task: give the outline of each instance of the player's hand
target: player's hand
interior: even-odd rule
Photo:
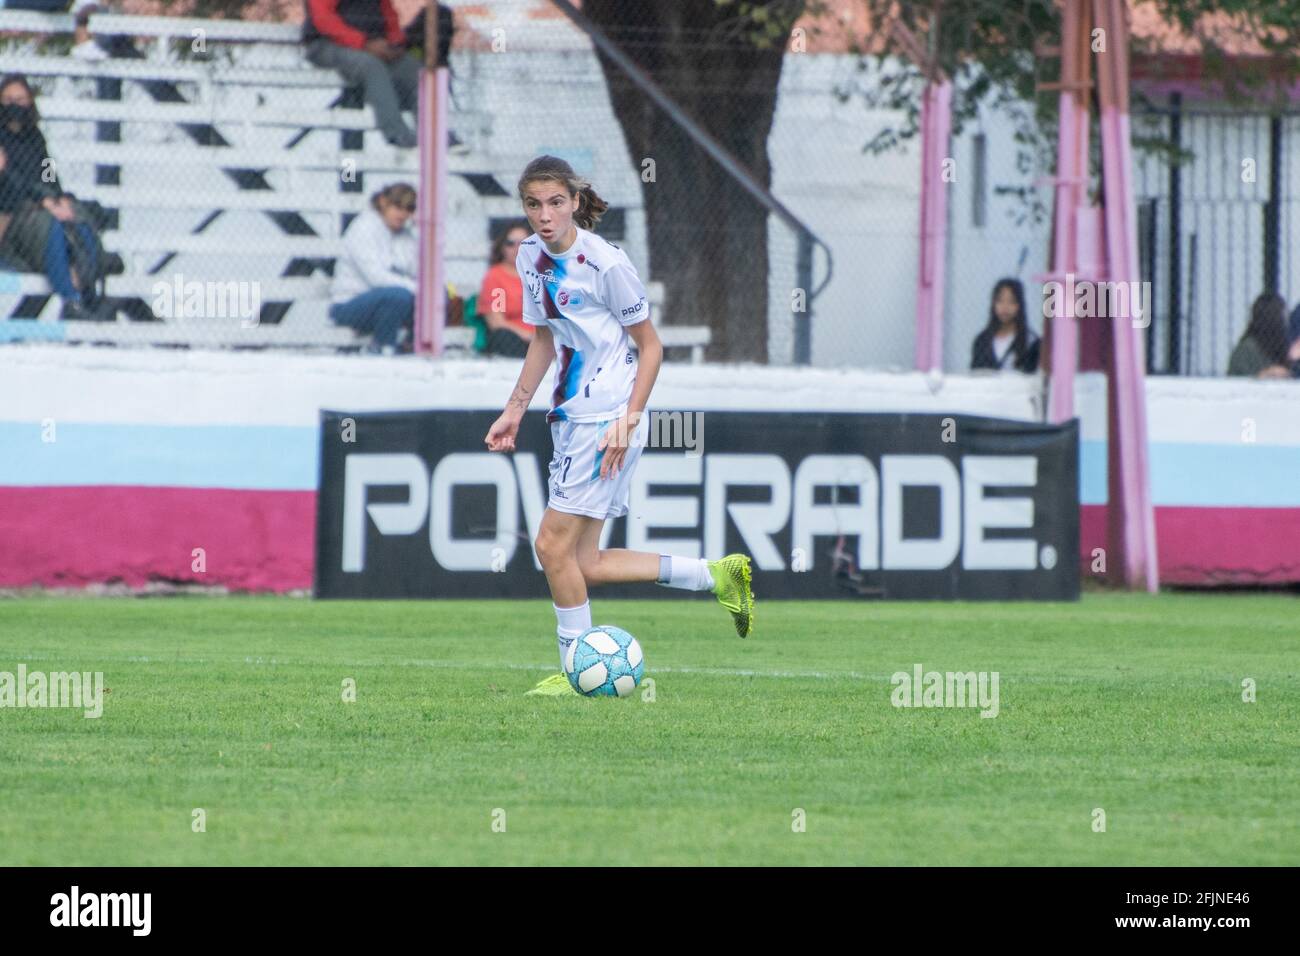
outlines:
[[[503,413],[491,426],[485,440],[489,451],[514,451],[519,421],[508,413]]]
[[[641,413],[633,413],[620,418],[610,425],[599,442],[597,452],[605,451],[601,460],[600,477],[603,479],[615,477],[624,464],[628,449],[633,441],[634,435]]]

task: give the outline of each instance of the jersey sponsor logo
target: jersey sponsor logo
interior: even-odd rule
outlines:
[[[531,239],[527,239],[522,242],[522,245],[536,245],[538,241]]]
[[[629,365],[633,363],[634,359],[633,353],[630,351],[628,351],[625,356],[625,364]]]
[[[525,275],[529,277],[535,277],[544,283],[556,284],[562,280],[555,276],[553,270],[549,268],[541,272],[530,269],[525,270]]]
[[[556,302],[558,306],[563,307],[572,306],[576,308],[583,305],[584,299],[577,293],[562,289],[556,293]]]
[[[580,252],[576,258],[579,264],[584,264],[598,272],[600,271],[600,267]]]
[[[635,315],[640,313],[646,305],[646,299],[641,297],[635,305],[622,309],[621,314],[624,317]]]

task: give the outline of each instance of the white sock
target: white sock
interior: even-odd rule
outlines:
[[[557,620],[557,644],[562,670],[566,653],[570,645],[583,633],[591,628],[591,614],[589,602],[584,602],[581,606],[570,608],[563,608],[553,605]]]
[[[708,568],[707,559],[697,559],[666,555],[660,555],[660,571],[657,583],[668,587],[698,591],[712,590],[714,583]]]
[[[582,635],[582,631],[557,628],[557,647],[561,669],[563,672],[565,668],[565,660],[569,648],[576,639]]]

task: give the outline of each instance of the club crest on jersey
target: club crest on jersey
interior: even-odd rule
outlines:
[[[558,306],[563,307],[571,306],[578,307],[583,304],[583,300],[581,296],[575,292],[571,292],[568,290],[560,289],[556,295],[556,302]]]

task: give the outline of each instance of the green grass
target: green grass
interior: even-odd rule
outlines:
[[[760,603],[755,637],[737,640],[725,612],[705,600],[596,602],[597,622],[616,622],[642,639],[656,699],[524,698],[523,692],[555,667],[553,619],[548,602],[316,602],[279,598],[23,599],[0,601],[0,670],[103,670],[109,690],[98,721],[73,710],[0,708],[0,865],[297,864],[1016,864],[1295,865],[1300,862],[1300,636],[1295,598],[1265,595],[1100,595],[1072,604],[948,604]],[[972,709],[895,709],[889,675],[918,663],[928,670],[1000,672],[1000,714],[988,720]],[[1242,703],[1241,680],[1257,681],[1257,703]],[[206,810],[207,832],[191,832],[192,809]],[[357,702],[341,701],[344,678],[356,679]],[[1092,810],[1106,811],[1106,833],[1092,832]],[[792,832],[794,809],[806,811],[806,832]],[[505,810],[505,833],[491,828],[496,808]]]

